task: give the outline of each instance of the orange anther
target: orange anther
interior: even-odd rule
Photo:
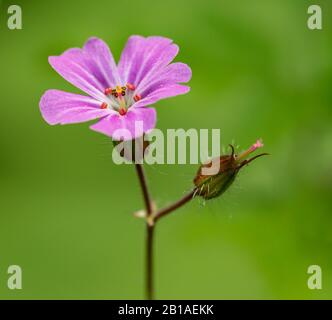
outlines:
[[[110,87],[108,88],[106,88],[104,92],[106,96],[107,95],[112,94],[112,88]]]
[[[120,108],[119,110],[119,114],[122,116],[126,114],[127,112],[125,108]]]
[[[132,91],[135,90],[136,87],[132,84],[131,83],[127,83],[127,85],[126,85],[128,89]]]

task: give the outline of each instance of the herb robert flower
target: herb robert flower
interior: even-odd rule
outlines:
[[[49,90],[45,92],[40,101],[40,110],[45,121],[51,125],[76,123],[99,119],[99,121],[91,126],[91,129],[111,137],[115,140],[130,140],[138,137],[154,128],[156,123],[156,110],[149,106],[162,99],[187,93],[191,88],[181,84],[189,81],[191,77],[191,69],[186,64],[178,62],[171,63],[178,53],[179,47],[167,38],[154,36],[146,38],[134,35],[130,37],[122,53],[119,63],[117,65],[109,48],[101,39],[91,38],[86,42],[83,48],[72,48],[66,51],[62,55],[49,57],[49,63],[63,78],[87,94],[83,95],[75,94],[57,90]],[[135,130],[135,124],[139,120],[142,124],[141,130]]]

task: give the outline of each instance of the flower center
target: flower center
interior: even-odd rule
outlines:
[[[136,88],[133,84],[127,83],[126,86],[122,86],[118,85],[114,88],[109,87],[105,89],[104,93],[107,97],[107,101],[106,101],[101,104],[101,108],[104,109],[110,108],[117,111],[121,115],[126,115],[127,111],[133,104],[141,99],[140,94],[134,92]]]

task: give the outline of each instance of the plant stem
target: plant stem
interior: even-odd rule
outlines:
[[[192,190],[184,196],[179,200],[168,206],[160,210],[155,214],[154,221],[156,222],[162,217],[174,211],[182,206],[194,198],[197,191],[197,188],[195,188]]]
[[[135,164],[136,169],[140,183],[142,191],[146,209],[147,226],[146,241],[146,277],[145,275],[146,283],[146,297],[149,301],[154,299],[154,285],[153,278],[154,280],[153,256],[154,250],[153,246],[154,240],[154,233],[155,223],[162,217],[163,217],[179,208],[194,198],[197,192],[197,188],[195,188],[179,200],[172,204],[160,210],[154,214],[153,212],[152,201],[148,188],[147,182],[145,176],[143,166],[140,164]],[[152,223],[149,222],[149,218],[153,218]],[[152,213],[155,216],[151,217]]]
[[[147,224],[146,248],[146,296],[147,300],[153,300],[154,298],[154,281],[153,277],[154,273],[153,262],[153,254],[154,250],[153,249],[154,229],[154,225],[151,225]]]
[[[146,283],[146,298],[151,301],[154,297],[153,274],[153,244],[154,226],[147,223],[146,246],[146,277],[145,275]],[[152,201],[148,189],[147,183],[144,172],[143,166],[140,164],[135,164],[136,169],[140,183],[142,191],[146,209],[147,215],[147,219],[152,213]]]
[[[148,188],[144,172],[143,165],[141,164],[135,164],[136,169],[140,183],[143,194],[147,214],[149,217],[152,213],[152,202],[150,194],[148,190]]]

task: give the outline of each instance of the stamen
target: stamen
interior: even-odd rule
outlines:
[[[118,99],[120,107],[120,109],[123,108],[121,109],[126,109],[126,103],[124,98],[122,97],[124,96],[119,96]]]
[[[127,83],[126,85],[129,90],[134,91],[136,87],[132,84],[131,83]]]
[[[131,84],[130,82],[125,85],[117,85],[114,87],[109,87],[104,90],[105,95],[110,99],[109,103],[104,102],[101,106],[102,109],[105,109],[109,107],[117,111],[120,115],[124,115],[127,113],[127,109],[134,103],[142,99],[141,94],[135,94],[134,92],[136,89],[135,85]]]
[[[142,95],[136,94],[134,97],[134,101],[136,102],[142,99],[141,96]]]
[[[118,94],[118,95],[122,94],[123,91],[124,93],[126,88],[125,87],[116,86],[116,91]],[[123,89],[124,88],[124,91]]]
[[[111,87],[107,88],[106,88],[104,92],[106,94],[104,95],[108,95],[112,94],[112,90],[113,91]]]
[[[127,112],[128,111],[124,108],[120,108],[119,110],[119,114],[122,116],[126,114]]]

